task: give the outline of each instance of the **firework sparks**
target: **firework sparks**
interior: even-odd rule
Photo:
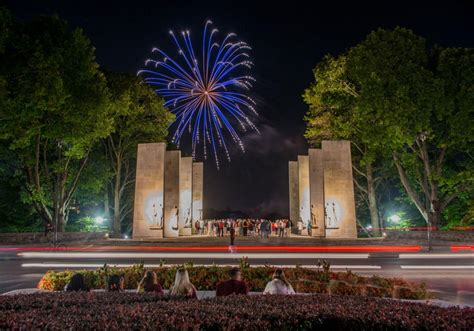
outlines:
[[[168,32],[178,49],[177,59],[173,58],[159,48],[153,48],[152,53],[160,59],[147,59],[144,65],[148,68],[137,72],[143,76],[146,83],[156,87],[156,93],[165,98],[165,106],[170,108],[176,116],[175,127],[172,142],[178,145],[187,130],[191,137],[193,158],[196,158],[196,152],[197,146],[202,144],[204,159],[208,158],[208,149],[210,149],[219,168],[218,148],[222,148],[230,162],[230,157],[226,137],[232,139],[244,153],[244,145],[238,134],[239,131],[258,130],[252,121],[250,117],[257,114],[255,107],[256,103],[248,94],[255,80],[252,76],[246,74],[253,66],[248,53],[252,48],[246,43],[236,40],[236,35],[232,33],[227,34],[221,42],[217,42],[218,29],[211,29],[212,21],[207,21],[204,28],[202,44],[201,59],[197,58],[191,39],[189,31],[181,31],[181,38],[177,37],[173,31]]]

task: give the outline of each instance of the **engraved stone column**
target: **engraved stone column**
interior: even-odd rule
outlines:
[[[297,223],[299,219],[299,194],[298,171],[298,161],[289,161],[289,218],[291,222],[292,228],[292,232],[295,233],[297,232]]]
[[[312,236],[319,237],[325,237],[324,212],[324,185],[323,162],[323,151],[320,149],[309,149],[309,170],[310,192],[310,213],[312,228]]]
[[[299,214],[300,218],[303,222],[304,228],[302,235],[308,235],[308,224],[310,221],[310,197],[309,174],[309,156],[298,155],[298,171],[299,193]]]
[[[322,141],[322,148],[324,161],[324,190],[326,217],[325,223],[326,227],[326,238],[357,238],[355,205],[351,156],[351,147],[349,141]]]
[[[195,223],[202,219],[203,215],[203,165],[202,161],[197,163],[193,163],[192,168],[193,173],[192,176],[193,177],[192,182],[192,227],[194,232],[196,228]]]
[[[163,237],[163,232],[164,178],[165,143],[149,143],[145,144],[139,144],[137,148],[137,159],[133,223],[133,239],[154,239]]]
[[[187,236],[191,235],[192,217],[192,174],[193,170],[192,157],[182,157],[180,165],[179,188],[180,195],[179,200],[179,217],[178,221],[179,233],[180,236]]]
[[[179,219],[180,194],[179,190],[180,176],[181,151],[166,151],[165,156],[164,193],[165,191],[164,204],[164,237],[179,237],[179,227],[178,223]]]

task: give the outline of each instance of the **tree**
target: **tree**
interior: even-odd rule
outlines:
[[[135,164],[137,144],[151,142],[164,142],[168,134],[168,127],[174,121],[174,116],[165,108],[163,99],[137,77],[127,74],[107,73],[108,84],[112,98],[115,122],[114,130],[104,141],[105,150],[109,160],[113,175],[110,184],[110,193],[113,203],[111,207],[113,218],[112,232],[116,236],[120,236],[123,220],[131,212],[133,199],[131,195],[134,190],[129,190],[135,179]]]
[[[348,139],[352,142],[353,158],[354,180],[357,196],[367,205],[369,212],[374,235],[381,235],[381,226],[377,198],[377,188],[383,178],[380,148],[372,143],[372,137],[366,128],[373,125],[372,121],[360,116],[357,109],[360,96],[359,88],[356,81],[350,81],[347,71],[347,56],[344,54],[336,58],[327,55],[314,69],[315,81],[305,91],[303,97],[305,102],[310,106],[305,118],[307,125],[305,136],[310,144],[317,147],[323,139]]]
[[[474,54],[472,49],[428,49],[424,39],[403,27],[390,31],[380,29],[372,33],[362,42],[350,50],[348,56],[348,78],[358,82],[361,96],[358,106],[359,112],[366,119],[372,119],[376,125],[367,129],[372,136],[375,144],[390,150],[393,161],[406,192],[429,226],[439,226],[443,210],[457,197],[464,192],[472,190],[473,179],[472,168],[472,143],[474,138],[472,121],[474,106]]]
[[[29,197],[31,203],[45,224],[56,225],[59,231],[63,230],[66,223],[70,205],[91,149],[98,140],[107,136],[112,129],[113,120],[110,116],[107,89],[104,76],[98,69],[94,56],[94,50],[89,41],[79,29],[71,31],[65,22],[56,17],[44,17],[25,24],[15,23],[10,31],[14,36],[8,39],[4,48],[4,53],[0,54],[0,75],[5,77],[6,105],[0,111],[0,139],[4,140],[19,160],[17,168],[24,174],[23,186]]]
[[[474,136],[472,123],[474,104],[474,62],[472,49],[428,49],[424,39],[403,28],[391,30],[380,29],[369,34],[366,39],[337,58],[327,57],[315,68],[315,81],[305,93],[304,97],[310,108],[306,117],[308,124],[306,135],[310,142],[327,137],[352,139],[356,158],[363,170],[354,165],[356,186],[361,192],[367,191],[372,223],[376,217],[373,192],[377,190],[376,181],[382,169],[373,169],[373,165],[384,165],[389,157],[408,196],[428,224],[439,225],[443,211],[458,196],[472,191],[474,177],[472,173],[472,149]],[[366,180],[364,186],[358,183],[357,175]]]

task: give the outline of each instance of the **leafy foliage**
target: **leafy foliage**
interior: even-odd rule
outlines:
[[[168,128],[174,120],[174,115],[164,107],[164,100],[154,92],[152,88],[142,82],[142,80],[132,75],[107,72],[108,85],[111,95],[111,100],[114,111],[114,125],[113,132],[103,140],[106,154],[112,174],[108,191],[112,203],[110,208],[112,216],[112,228],[114,236],[120,236],[124,220],[131,212],[133,197],[133,186],[135,175],[135,164],[137,144],[142,143],[150,143],[165,142],[168,134]]]
[[[422,299],[428,298],[430,295],[422,285],[412,284],[401,279],[390,279],[378,277],[363,277],[349,271],[336,273],[329,271],[328,263],[324,261],[319,266],[323,267],[316,270],[298,267],[284,269],[287,279],[293,284],[296,291],[303,293],[331,293],[351,295],[365,295],[367,286],[381,289],[382,296],[396,296],[399,287],[410,289],[410,296],[406,297],[411,299],[415,298]],[[142,263],[128,268],[120,268],[110,267],[91,270],[79,271],[84,274],[86,285],[89,289],[105,288],[107,274],[123,274],[125,278],[125,287],[129,289],[137,288],[138,284],[146,271]],[[209,267],[186,265],[192,282],[198,290],[215,290],[217,282],[228,279],[229,267],[213,266]],[[247,283],[251,291],[263,291],[266,285],[272,278],[274,271],[273,266],[259,267],[247,267],[241,269],[243,278]],[[65,271],[61,272],[49,271],[42,277],[37,288],[56,291],[62,290],[76,271]],[[170,288],[174,281],[176,271],[180,266],[168,267],[164,266],[152,269],[157,273],[158,282],[165,288]]]
[[[332,138],[352,140],[356,149],[355,167],[356,173],[356,187],[361,191],[367,191],[372,220],[376,205],[370,197],[377,185],[369,182],[379,180],[373,176],[380,176],[380,164],[382,170],[388,166],[395,169],[407,196],[423,217],[425,221],[436,226],[440,224],[443,212],[455,199],[467,199],[473,196],[474,178],[472,152],[473,147],[474,127],[471,123],[474,113],[474,49],[428,47],[425,40],[408,29],[396,28],[392,30],[379,29],[370,33],[364,40],[338,57],[327,56],[315,67],[315,82],[305,91],[304,100],[310,107],[305,119],[308,123],[306,138],[313,144],[322,139]],[[367,185],[359,185],[357,176],[366,177]],[[391,176],[390,171],[381,176]],[[365,170],[357,170],[364,165]]]
[[[23,185],[31,203],[45,223],[56,224],[62,229],[67,219],[67,213],[81,173],[86,163],[92,145],[109,134],[112,129],[113,121],[110,117],[107,89],[104,76],[99,70],[94,55],[94,49],[80,29],[71,31],[66,23],[56,17],[41,17],[27,23],[14,23],[11,31],[12,35],[4,46],[4,52],[0,54],[0,75],[7,81],[5,106],[0,108],[0,138],[17,157],[19,162],[12,165],[22,172]]]
[[[98,293],[65,292],[27,295],[19,295],[14,297],[0,296],[0,329],[97,329],[124,330],[135,329],[146,330],[153,329],[176,330],[315,330],[471,330],[474,325],[474,308],[444,308],[423,304],[356,296],[300,295],[287,296],[273,295],[234,296],[200,300],[187,300],[158,296],[153,294],[119,293],[110,292]]]

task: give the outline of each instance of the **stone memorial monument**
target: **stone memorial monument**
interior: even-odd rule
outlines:
[[[192,228],[194,233],[196,228],[195,223],[202,219],[203,209],[203,171],[204,167],[202,162],[196,162],[198,163],[193,163],[192,168]]]
[[[298,170],[298,161],[289,161],[289,206],[291,225],[292,231],[297,232],[297,222],[299,219],[299,193]]]
[[[165,143],[138,144],[133,222],[133,239],[156,239],[168,237],[188,236],[192,234],[193,224],[202,218],[203,200],[203,163],[193,163],[192,157],[181,157],[181,152],[177,150],[167,152]]]
[[[164,143],[152,143],[148,144],[138,144],[135,189],[134,209],[133,236],[139,238],[157,239],[163,237],[163,229],[164,183],[164,169],[165,151],[166,147]]]
[[[291,193],[296,190],[295,183],[295,162],[290,160],[289,167],[290,197],[290,219],[294,225],[299,219],[303,221],[305,229],[302,234],[316,237],[335,238],[357,238],[356,219],[350,141],[323,141],[320,149],[309,149],[308,156],[298,155],[298,197]],[[299,216],[295,212],[293,206],[299,205]]]
[[[193,173],[192,157],[182,157],[180,165],[179,182],[179,217],[178,221],[179,233],[180,236],[188,236],[192,234],[192,171]]]

